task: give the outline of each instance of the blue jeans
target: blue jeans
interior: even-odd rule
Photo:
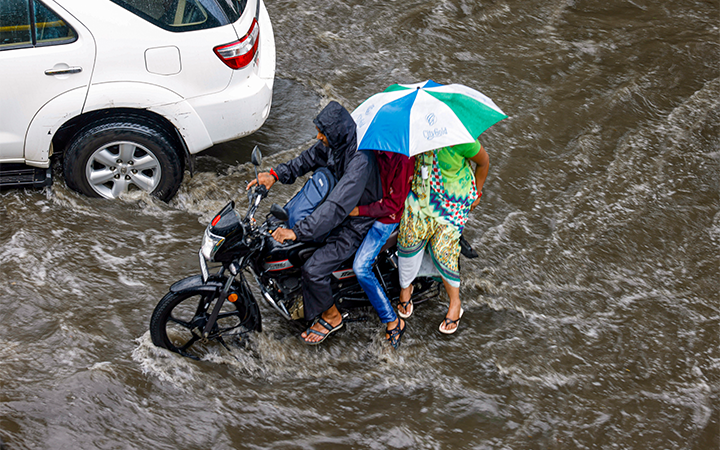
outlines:
[[[385,292],[373,271],[373,265],[380,250],[395,229],[397,228],[398,224],[384,224],[376,220],[361,244],[356,254],[353,265],[353,270],[359,283],[364,290],[382,322],[387,323],[397,320],[397,316]]]

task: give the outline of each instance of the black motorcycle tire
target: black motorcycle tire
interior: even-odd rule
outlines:
[[[154,345],[194,359],[201,359],[202,354],[207,353],[210,347],[200,337],[205,326],[219,297],[219,292],[199,288],[176,292],[170,292],[163,297],[156,307],[151,317],[150,324],[151,339]],[[235,303],[225,301],[216,322],[209,335],[209,341],[219,341],[224,344],[231,339],[242,339],[247,332],[260,329],[260,312],[256,302],[249,300],[241,295]]]

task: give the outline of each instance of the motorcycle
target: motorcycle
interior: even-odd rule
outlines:
[[[156,306],[150,319],[150,331],[153,344],[193,359],[199,359],[214,341],[229,350],[228,344],[242,344],[249,333],[262,331],[260,308],[250,288],[248,276],[254,280],[262,296],[273,310],[286,320],[308,325],[303,309],[301,267],[323,243],[294,242],[278,243],[270,233],[288,219],[288,213],[283,207],[273,203],[263,224],[258,224],[254,217],[262,200],[269,194],[267,188],[259,183],[248,192],[248,208],[244,217],[236,210],[234,201],[230,201],[212,220],[205,230],[198,256],[201,273],[175,282]],[[346,322],[367,320],[367,317],[350,318],[351,311],[372,308],[352,269],[354,254],[332,274],[331,282],[334,301]],[[382,248],[374,265],[376,275],[391,300],[397,300],[400,291],[397,260],[397,230]],[[417,305],[439,294],[441,283],[432,278],[418,277],[413,283],[413,302]],[[262,162],[261,152],[255,146],[251,158],[257,180],[257,171]],[[217,265],[217,271],[211,273],[212,264]]]

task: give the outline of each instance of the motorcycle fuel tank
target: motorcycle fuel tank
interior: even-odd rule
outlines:
[[[291,269],[294,267],[299,269],[302,265],[314,252],[322,244],[313,244],[293,241],[282,244],[268,237],[266,244],[269,251],[263,260],[263,267],[265,271],[272,272],[278,272]]]

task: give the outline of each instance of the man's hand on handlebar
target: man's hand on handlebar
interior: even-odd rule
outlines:
[[[246,190],[248,190],[257,184],[259,178],[259,183],[263,185],[269,190],[276,181],[274,176],[267,172],[263,172],[259,173],[257,179],[254,179],[249,182],[246,187]]]
[[[289,240],[293,241],[297,239],[297,237],[293,230],[285,228],[279,227],[272,233],[272,237],[277,241],[284,244],[284,241]]]

